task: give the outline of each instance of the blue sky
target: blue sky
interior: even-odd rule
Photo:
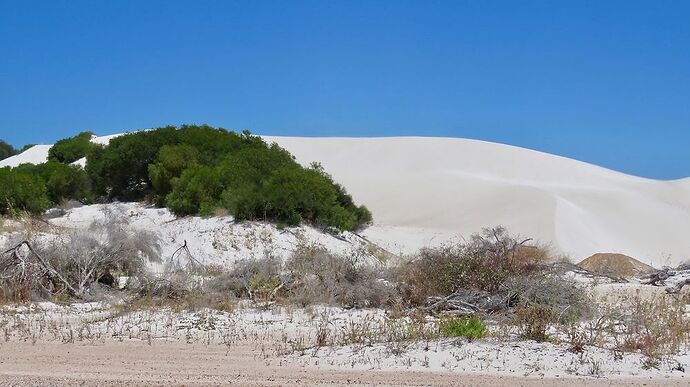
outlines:
[[[0,137],[16,145],[48,142],[88,129],[101,135],[168,124],[203,123],[262,134],[318,136],[379,136],[410,135],[468,137],[511,144],[571,157],[633,174],[668,180],[690,175],[690,1],[235,1],[0,1]]]

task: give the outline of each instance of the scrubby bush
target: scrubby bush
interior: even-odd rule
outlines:
[[[397,273],[406,300],[413,305],[420,305],[432,296],[445,296],[459,289],[475,289],[491,293],[497,291],[503,287],[507,280],[521,276],[526,276],[544,269],[548,254],[541,248],[527,245],[507,233],[504,228],[484,229],[481,233],[471,236],[467,243],[447,245],[436,248],[426,248],[421,250],[418,255],[402,266]]]
[[[48,156],[48,161],[58,162],[68,164],[72,163],[84,157],[86,157],[92,145],[91,140],[94,134],[90,132],[82,132],[73,137],[64,139],[58,141],[50,148]]]
[[[149,177],[149,165],[155,162],[161,148],[165,145],[174,145],[179,143],[178,132],[175,127],[166,127],[155,130],[135,132],[114,138],[110,141],[109,145],[88,153],[87,158],[87,172],[93,184],[97,194],[104,195],[111,199],[130,200],[140,200],[152,192]]]
[[[304,246],[294,252],[286,264],[286,270],[290,274],[292,281],[288,288],[288,295],[291,300],[299,305],[322,304],[332,304],[347,307],[377,307],[390,306],[398,300],[394,287],[382,279],[382,268],[378,268],[373,264],[363,261],[359,261],[356,257],[335,255],[331,254],[323,248]]]
[[[266,299],[276,295],[272,293],[287,279],[282,277],[282,262],[274,256],[267,256],[259,259],[246,259],[238,261],[230,271],[214,278],[207,285],[206,287],[210,293],[228,293],[237,298]]]
[[[12,156],[16,154],[17,152],[14,148],[13,146],[2,140],[0,140],[0,160],[2,160]]]
[[[197,165],[184,171],[180,177],[173,179],[172,183],[173,191],[166,197],[165,202],[166,206],[174,213],[180,215],[190,215],[199,214],[203,208],[207,211],[206,215],[210,215],[214,208],[218,207],[218,199],[222,191],[222,185],[218,178],[216,170],[210,167],[201,165]]]
[[[0,215],[6,215],[21,212],[26,212],[34,214],[39,214],[45,211],[50,206],[50,202],[44,181],[39,176],[21,171],[17,169],[4,168],[0,168]]]

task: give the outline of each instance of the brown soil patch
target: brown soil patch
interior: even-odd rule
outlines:
[[[577,264],[577,266],[596,273],[616,277],[631,278],[648,271],[654,270],[654,268],[636,259],[622,254],[606,253],[599,253],[589,257]]]

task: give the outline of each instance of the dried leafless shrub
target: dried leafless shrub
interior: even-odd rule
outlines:
[[[160,246],[156,234],[143,230],[135,230],[130,227],[127,218],[112,212],[107,212],[104,219],[95,221],[85,229],[70,230],[62,234],[46,234],[29,239],[23,239],[18,243],[11,243],[5,248],[0,261],[0,276],[3,288],[17,295],[32,298],[50,298],[60,295],[81,299],[88,299],[91,288],[99,281],[108,285],[113,285],[115,280],[114,275],[142,276],[146,271],[147,263],[160,260]]]
[[[347,307],[378,307],[392,305],[397,298],[394,287],[384,280],[383,269],[374,263],[367,262],[358,256],[346,256],[331,254],[324,248],[312,246],[300,246],[286,262],[286,271],[290,274],[291,281],[288,287],[288,296],[290,300],[300,305],[306,305],[320,303],[337,305]]]
[[[573,281],[549,272],[543,272],[536,275],[511,277],[503,286],[512,296],[515,312],[512,318],[513,324],[519,328],[522,336],[528,339],[543,341],[547,339],[547,329],[556,324],[571,325],[585,318],[590,318],[593,314],[592,300],[586,291]]]
[[[238,261],[230,271],[217,275],[205,284],[205,288],[210,292],[221,294],[225,293],[230,294],[237,298],[247,298],[261,300],[268,299],[275,295],[277,289],[280,287],[284,280],[282,274],[282,262],[278,258],[268,255],[259,259],[246,259]]]
[[[394,280],[398,285],[404,300],[412,306],[424,304],[429,297],[446,296],[460,289],[471,289],[493,293],[501,291],[506,281],[516,277],[527,276],[543,271],[550,258],[548,251],[542,247],[529,245],[530,239],[521,240],[512,236],[502,227],[484,229],[481,233],[473,235],[466,243],[423,249],[408,262],[391,271]]]

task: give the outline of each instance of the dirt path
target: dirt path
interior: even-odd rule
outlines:
[[[685,380],[657,380],[643,379],[631,380],[561,379],[544,379],[467,375],[451,373],[396,372],[374,371],[326,371],[290,366],[282,366],[278,360],[267,361],[256,358],[258,352],[250,347],[236,347],[228,354],[223,347],[172,343],[155,343],[151,347],[145,343],[128,341],[123,343],[114,342],[98,345],[65,344],[53,343],[0,343],[0,386],[81,386],[196,385],[278,386],[323,386],[352,385],[407,386],[564,386],[654,386],[684,386],[689,383]]]

